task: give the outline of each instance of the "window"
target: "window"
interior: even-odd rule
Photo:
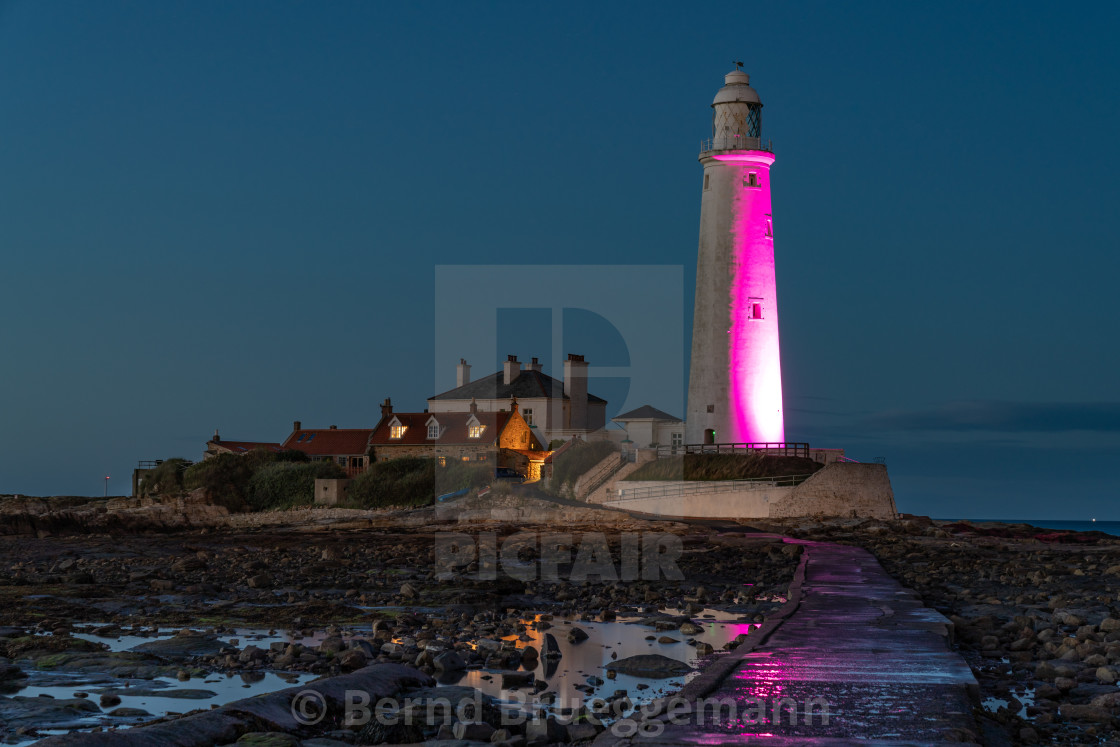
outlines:
[[[477,461],[478,461],[482,462],[487,461],[488,456],[484,453],[477,455]]]
[[[302,433],[298,436],[297,440],[297,444],[299,442],[302,442],[306,434],[302,434]]]
[[[714,413],[714,406],[713,404],[709,404],[706,409],[707,413]]]
[[[748,319],[753,320],[759,320],[763,319],[763,298],[748,298]]]
[[[767,219],[766,224],[766,230],[765,237],[773,237],[772,219]]]
[[[743,180],[743,186],[755,188],[760,186],[760,184],[756,172],[750,172]]]
[[[406,427],[400,424],[391,426],[390,431],[390,439],[398,439],[402,438],[405,432]]]
[[[438,423],[433,423],[428,425],[427,438],[430,439],[438,439],[440,435],[440,428]]]
[[[347,465],[347,457],[343,456],[339,456],[338,458],[337,456],[337,461],[340,466],[346,467]]]
[[[533,409],[526,409],[521,412],[523,412],[523,417],[525,421],[529,426],[533,425]]]
[[[311,433],[307,435],[306,442],[308,442],[308,443],[314,438],[315,434],[316,433]]]
[[[678,447],[683,445],[683,433],[671,433],[671,445],[674,447]]]
[[[445,456],[441,456],[437,459],[439,466],[444,467],[446,466],[447,462],[447,460]]]
[[[710,174],[705,174],[704,177],[703,189],[708,190],[710,186]]]
[[[480,425],[470,425],[469,427],[468,434],[469,438],[475,439],[480,438],[485,426]]]

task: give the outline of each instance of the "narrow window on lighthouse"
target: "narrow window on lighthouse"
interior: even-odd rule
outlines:
[[[763,317],[763,299],[759,298],[750,298],[748,301],[748,312],[747,317],[751,320],[761,320]]]
[[[704,177],[704,184],[703,189],[708,191],[709,187],[710,179],[710,174],[705,174]]]
[[[751,172],[743,179],[743,185],[749,187],[756,187],[760,186],[758,180],[756,172]]]
[[[765,232],[766,237],[773,237],[772,220],[767,218],[766,225],[766,234]]]

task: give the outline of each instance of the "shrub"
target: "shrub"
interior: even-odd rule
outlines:
[[[170,494],[180,492],[183,488],[183,473],[191,463],[187,460],[182,458],[172,458],[165,460],[143,478],[141,493],[145,495]]]
[[[434,504],[435,490],[435,461],[429,458],[405,457],[371,464],[370,468],[353,480],[349,489],[349,503],[364,508],[374,508],[394,506],[424,506]]]
[[[230,453],[222,453],[193,465],[186,470],[183,477],[185,488],[190,489],[204,488],[210,499],[235,510],[244,506],[248,494],[250,481],[256,466],[261,463],[253,457],[257,451],[268,453],[261,449],[244,456]]]
[[[613,442],[605,441],[596,441],[592,442],[578,442],[574,444],[558,456],[554,457],[552,475],[548,488],[553,492],[558,493],[562,491],[566,485],[574,485],[577,479],[613,452],[617,452],[618,448]]]
[[[563,439],[552,439],[548,445],[549,450],[553,450],[557,449],[561,446],[567,442]]]
[[[283,509],[312,503],[314,498],[314,482],[316,478],[342,478],[346,476],[345,471],[331,461],[304,462],[275,461],[264,466],[253,474],[249,482],[247,499],[251,509],[258,510]]]

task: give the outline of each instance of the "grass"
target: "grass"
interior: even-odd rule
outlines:
[[[618,448],[614,443],[607,441],[577,442],[558,456],[554,457],[552,475],[549,485],[550,492],[559,493],[568,485],[574,486],[575,482],[585,473],[613,452],[617,452]]]
[[[801,457],[765,456],[755,453],[746,455],[697,454],[657,460],[643,465],[624,479],[632,481],[676,481],[685,480],[696,481],[737,480],[811,474],[824,466],[807,458]]]

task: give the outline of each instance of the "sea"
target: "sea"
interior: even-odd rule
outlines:
[[[1049,529],[1057,531],[1071,531],[1075,532],[1096,531],[1103,532],[1111,535],[1120,536],[1120,521],[1064,520],[1020,519],[937,519],[951,521],[968,521],[972,523],[985,523],[992,522],[1008,524],[1028,524],[1035,527]]]

